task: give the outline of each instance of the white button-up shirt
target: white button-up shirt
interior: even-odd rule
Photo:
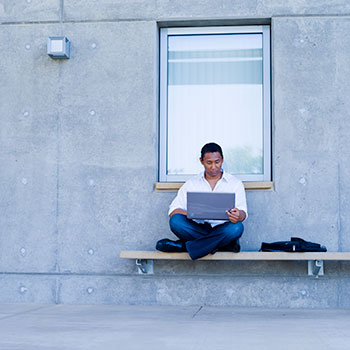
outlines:
[[[245,192],[243,183],[236,177],[228,173],[224,172],[220,180],[216,184],[213,191],[209,183],[204,176],[204,171],[202,173],[188,180],[179,190],[175,198],[170,205],[168,214],[170,215],[175,209],[181,209],[187,211],[187,192],[216,192],[235,193],[235,205],[239,210],[243,210],[246,214],[246,219],[248,216]],[[219,224],[225,223],[227,221],[217,220],[193,220],[199,223],[208,222],[213,227]]]

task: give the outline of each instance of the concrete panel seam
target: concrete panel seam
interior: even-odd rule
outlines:
[[[59,281],[57,277],[56,279],[55,284],[55,304],[61,304],[61,289],[62,285]]]
[[[203,305],[201,305],[192,316],[192,318],[195,318],[199,312],[203,309]]]
[[[56,24],[60,23],[59,21],[55,20],[53,21],[29,21],[7,22],[0,22],[0,25],[24,25],[47,24]]]
[[[2,317],[0,317],[0,321],[3,320],[16,317],[19,316],[21,316],[25,314],[29,314],[29,313],[45,309],[51,308],[55,306],[54,304],[50,305],[47,305],[39,307],[34,308],[26,311],[16,313]]]
[[[25,25],[46,24],[69,24],[90,23],[108,23],[129,22],[154,22],[158,20],[154,18],[149,18],[151,19],[114,19],[116,20],[111,19],[107,20],[108,19],[94,20],[80,20],[74,21],[70,20],[64,21],[62,18],[62,21],[58,20],[52,21],[34,21],[4,22],[0,22],[0,25]]]
[[[121,19],[103,19],[95,20],[97,19],[91,20],[64,20],[63,23],[71,24],[78,23],[109,23],[128,22],[154,22],[158,20],[155,18],[142,18],[138,19],[132,18],[123,18]]]
[[[285,273],[281,274],[265,273],[263,275],[259,273],[254,273],[248,274],[244,273],[235,275],[231,274],[167,274],[155,274],[151,275],[134,273],[130,274],[123,274],[121,273],[117,274],[79,273],[41,273],[5,272],[1,273],[0,276],[34,276],[61,277],[128,277],[133,278],[162,279],[166,278],[170,279],[186,278],[184,279],[193,278],[230,278],[234,277],[247,278],[262,278],[260,279],[269,278],[296,278],[300,279],[313,280],[313,278],[307,275],[307,270],[305,273],[297,274],[289,274]],[[318,281],[324,280],[347,279],[350,277],[341,275],[331,276],[329,274],[317,279]]]
[[[341,301],[340,294],[340,290],[339,281],[337,281],[336,286],[336,307],[339,308],[340,306]]]
[[[0,276],[22,276],[50,276],[48,277],[55,276],[83,276],[102,277],[107,277],[128,276],[134,276],[134,274],[112,273],[76,273],[54,272],[2,272],[1,271]]]
[[[339,18],[337,17],[345,18],[350,17],[350,13],[348,14],[298,14],[292,15],[294,14],[282,15],[272,15],[271,18],[313,18],[325,18],[323,17],[332,18]]]
[[[340,14],[335,14],[288,14],[284,15],[272,14],[268,18],[265,14],[265,16],[218,16],[206,17],[208,16],[200,17],[170,17],[172,18],[164,17],[166,18],[160,17],[136,18],[127,18],[105,19],[98,19],[66,20],[63,19],[63,23],[83,23],[116,22],[145,22],[154,21],[163,23],[182,22],[191,22],[212,21],[210,22],[219,21],[233,21],[242,20],[251,21],[249,20],[258,21],[264,21],[274,18],[292,18],[323,17],[330,17],[328,18],[337,17],[350,17],[350,13]]]
[[[341,199],[341,172],[340,165],[338,162],[337,169],[337,174],[338,176],[337,181],[338,185],[337,192],[338,190],[337,196],[338,194],[338,216],[337,220],[338,220],[337,226],[338,232],[338,251],[342,251],[343,242],[342,231],[341,211],[342,210]]]
[[[168,278],[166,279],[173,278],[213,278],[217,279],[222,278],[231,278],[235,277],[244,278],[262,278],[260,279],[269,278],[278,278],[299,279],[301,278],[307,280],[313,280],[315,276],[308,276],[306,270],[305,273],[299,274],[271,274],[273,273],[263,274],[256,273],[248,274],[236,274],[238,275],[230,274],[183,274],[179,275],[169,274],[157,274],[149,275],[145,274],[139,275],[123,275],[126,276],[133,277],[138,276],[142,276],[142,278]],[[322,276],[316,279],[320,281],[323,280],[340,279],[344,279],[349,277],[336,276],[332,276],[326,275],[328,276]]]
[[[180,18],[157,18],[153,17],[147,18],[123,18],[119,19],[81,20],[64,20],[62,17],[62,20],[40,21],[4,21],[0,22],[0,25],[22,25],[45,24],[61,24],[98,23],[105,23],[128,22],[169,22],[169,23],[173,22],[186,21],[194,23],[200,21],[214,21],[255,20],[257,21],[262,20],[266,20],[266,16],[260,17],[259,16],[253,17],[243,17],[212,17],[210,18],[206,17],[186,18],[188,17]],[[350,18],[350,13],[348,14],[321,14],[281,15],[271,15],[270,19],[287,18],[331,18]]]
[[[64,0],[60,0],[60,4],[59,17],[59,22],[62,23],[63,19],[64,4]]]

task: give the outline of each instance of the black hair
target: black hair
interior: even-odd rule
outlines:
[[[218,144],[212,142],[204,145],[201,150],[201,159],[203,160],[206,153],[210,153],[219,152],[222,158],[223,158],[223,154],[222,149]]]

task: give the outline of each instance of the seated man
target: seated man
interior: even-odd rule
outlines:
[[[202,147],[200,161],[204,168],[204,172],[188,180],[180,189],[176,197],[171,204],[169,209],[170,223],[170,227],[172,231],[179,239],[179,241],[172,241],[168,239],[163,239],[157,242],[156,249],[166,252],[176,252],[187,251],[192,259],[197,259],[220,250],[239,252],[240,248],[238,240],[243,233],[244,228],[242,222],[247,218],[247,210],[245,192],[242,182],[234,176],[223,171],[221,167],[223,162],[223,153],[221,147],[215,143],[208,143]],[[236,207],[226,212],[228,221],[212,220],[193,220],[187,218],[187,191],[208,192],[209,191],[235,193],[236,202]]]

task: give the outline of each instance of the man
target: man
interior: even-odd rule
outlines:
[[[221,147],[215,143],[208,143],[202,147],[200,161],[204,168],[204,172],[188,180],[180,189],[176,197],[171,204],[169,209],[170,225],[171,231],[180,239],[177,241],[172,241],[168,239],[163,239],[157,242],[156,249],[166,252],[176,252],[187,251],[193,260],[197,259],[219,250],[239,252],[240,248],[238,240],[243,233],[244,229],[242,222],[247,218],[247,210],[245,193],[243,183],[232,175],[227,173],[222,170],[223,154]],[[236,207],[226,212],[228,221],[212,220],[192,220],[187,218],[187,191],[208,192],[227,192],[236,194]]]

